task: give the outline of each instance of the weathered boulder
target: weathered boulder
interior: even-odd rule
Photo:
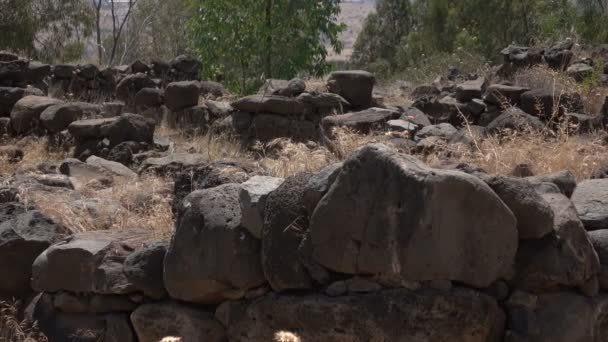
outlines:
[[[389,109],[377,108],[371,108],[357,112],[339,115],[333,115],[323,118],[322,123],[323,128],[329,132],[334,127],[345,127],[353,129],[363,133],[368,133],[375,129],[386,129],[388,120],[395,120],[400,118],[402,114],[398,111]]]
[[[170,110],[175,111],[180,111],[184,109],[198,105],[199,101],[200,84],[195,81],[182,81],[180,82],[173,82],[168,85],[165,90],[165,103]]]
[[[433,123],[441,123],[448,122],[456,125],[462,123],[463,119],[463,114],[466,118],[470,114],[466,104],[458,101],[457,99],[451,96],[445,96],[439,97],[422,98],[415,101],[412,106],[420,110],[428,116]]]
[[[91,119],[75,121],[68,126],[69,133],[75,137],[77,141],[83,141],[96,139],[100,140],[107,138],[111,147],[115,146],[122,142],[129,141],[152,143],[155,127],[154,122],[139,115],[126,113],[118,117],[103,119]]]
[[[590,230],[608,229],[608,179],[596,179],[592,180],[586,180],[579,183],[572,196],[572,201],[575,206],[579,216],[584,225],[585,229]]]
[[[546,88],[544,89],[534,89],[521,94],[521,109],[527,113],[548,120],[552,118],[553,116],[567,112],[582,112],[584,108],[580,95],[575,93],[570,93],[556,89]]]
[[[126,75],[116,86],[116,95],[118,99],[129,104],[134,102],[135,96],[138,92],[144,88],[155,88],[156,84],[148,75],[141,73]]]
[[[576,80],[576,81],[581,82],[585,80],[587,78],[592,75],[594,70],[592,66],[586,63],[576,63],[569,66],[566,71],[567,75],[568,75]]]
[[[574,293],[564,292],[559,292],[535,295],[518,291],[511,295],[506,304],[508,309],[509,327],[505,337],[505,341],[566,342],[596,342],[605,341],[608,337],[606,329],[607,320],[606,315],[608,300],[604,295],[592,300]]]
[[[2,281],[0,281],[0,294],[7,295],[20,295],[28,293],[31,289],[29,284],[33,262],[45,249],[63,237],[68,231],[37,210],[31,210],[20,204],[13,202],[0,204],[0,268],[2,272]]]
[[[603,229],[589,232],[589,237],[592,243],[594,248],[598,255],[600,263],[600,271],[598,277],[600,286],[602,290],[608,290],[608,230]]]
[[[201,62],[195,58],[185,55],[181,55],[170,61],[171,72],[174,74],[172,75],[177,81],[184,80],[198,80],[199,76],[199,72],[201,67]]]
[[[151,172],[159,174],[170,174],[175,173],[189,167],[204,165],[208,162],[208,156],[195,153],[172,153],[165,156],[148,158],[143,161],[139,172],[142,173],[147,172]]]
[[[264,171],[253,165],[227,159],[210,162],[206,160],[196,165],[190,165],[191,167],[184,166],[175,176],[174,187],[174,208],[177,208],[185,197],[193,191],[211,188],[230,183],[242,183],[256,175],[264,175]]]
[[[276,138],[287,137],[297,141],[302,141],[315,140],[318,134],[317,126],[313,122],[305,120],[298,120],[280,115],[268,114],[259,114],[254,115],[249,130],[250,136],[261,141],[268,141]]]
[[[584,291],[586,283],[595,281],[599,268],[598,256],[594,250],[590,240],[582,225],[570,200],[561,193],[547,193],[542,195],[543,199],[549,204],[553,212],[554,221],[553,226],[553,232],[542,239],[521,241],[516,259],[515,277],[512,281],[513,286],[522,289],[533,292],[550,291],[566,287],[578,288]]]
[[[534,176],[526,178],[530,183],[536,184],[546,182],[555,184],[564,195],[570,198],[577,186],[576,177],[571,171],[566,170],[544,175]]]
[[[233,341],[349,341],[353,342],[376,341],[459,341],[480,342],[501,341],[505,320],[504,313],[491,297],[469,290],[457,289],[447,292],[432,290],[411,291],[403,289],[332,298],[316,294],[300,296],[270,294],[248,305],[242,304],[230,309],[226,315],[218,310],[217,316],[228,316],[222,323],[227,326],[228,340]],[[454,317],[458,317],[458,324],[454,324]],[[284,336],[292,339],[280,339]]]
[[[486,287],[499,278],[507,277],[514,262],[518,242],[515,216],[489,187],[476,177],[459,172],[430,169],[413,157],[401,155],[383,145],[373,144],[359,149],[344,165],[334,184],[318,205],[311,218],[310,230],[313,258],[322,265],[337,272],[351,274],[374,274],[395,282],[435,280],[439,279],[458,281],[478,287]],[[450,239],[444,239],[444,231],[450,231]]]
[[[52,73],[53,77],[57,78],[70,79],[75,77],[76,72],[76,68],[74,65],[64,64],[57,64],[52,67]]]
[[[22,59],[15,59],[17,60],[5,61],[0,61],[0,86],[19,87],[25,87],[27,82],[27,76],[29,61]]]
[[[139,342],[158,342],[162,340],[166,337],[171,337],[178,338],[182,341],[198,341],[221,342],[226,341],[225,330],[223,326],[214,318],[213,314],[205,311],[199,308],[195,308],[184,304],[180,304],[173,302],[161,302],[163,303],[145,304],[136,309],[131,315],[131,320]]]
[[[298,116],[304,114],[309,110],[309,106],[295,98],[273,95],[251,95],[239,99],[231,103],[231,105],[234,109],[245,112],[254,113],[268,113],[289,116]]]
[[[60,173],[69,177],[75,189],[79,190],[85,187],[90,181],[98,181],[102,183],[111,183],[113,179],[112,175],[104,169],[99,167],[84,163],[76,159],[66,159],[60,163],[58,170]]]
[[[143,88],[137,92],[133,100],[135,107],[140,110],[144,110],[152,108],[156,108],[160,107],[163,103],[163,98],[164,94],[161,89],[153,88]]]
[[[260,253],[260,241],[253,236],[241,224],[242,215],[239,202],[240,185],[227,184],[210,189],[196,191],[187,196],[180,207],[176,230],[165,258],[164,275],[165,286],[172,298],[190,302],[206,304],[217,304],[227,299],[243,297],[247,290],[263,285],[265,281],[259,257]]]
[[[455,96],[458,101],[463,102],[468,102],[474,99],[480,99],[485,91],[487,86],[487,80],[483,77],[479,77],[479,78],[461,83],[456,86],[456,92]]]
[[[312,281],[302,260],[303,256],[300,246],[308,230],[308,220],[309,214],[304,204],[303,198],[306,187],[311,177],[309,173],[300,173],[287,179],[275,190],[268,196],[262,234],[262,251],[261,255],[262,265],[265,276],[274,291],[280,291],[294,289],[306,289],[312,287]]]
[[[536,192],[533,185],[525,180],[516,178],[502,177],[495,177],[485,180],[488,184],[514,214],[517,220],[518,235],[520,240],[531,239],[539,239],[554,231],[554,214],[552,209],[548,203]]]
[[[36,322],[41,331],[45,334],[49,341],[92,341],[115,342],[136,342],[130,323],[128,315],[124,313],[96,314],[70,313],[66,313],[56,309],[53,305],[53,296],[49,294],[40,294],[31,301],[25,311],[25,319],[32,322]]]
[[[41,113],[46,109],[51,106],[64,103],[62,101],[42,96],[30,95],[22,98],[16,102],[11,112],[11,126],[14,131],[19,134],[25,133],[37,126]]]
[[[304,204],[309,214],[313,212],[318,203],[327,192],[337,177],[343,164],[342,162],[329,165],[311,176],[304,190],[303,198]]]
[[[499,84],[489,85],[486,90],[486,94],[484,100],[486,102],[498,106],[519,105],[520,101],[521,95],[522,94],[530,90],[529,88]]]
[[[282,184],[284,180],[280,178],[265,176],[255,176],[241,184],[240,198],[240,202],[242,214],[242,225],[253,235],[258,238],[261,238],[267,197]]]
[[[277,89],[273,91],[273,95],[285,96],[290,97],[295,97],[303,93],[306,89],[306,84],[303,80],[298,78],[295,78],[289,81],[288,81],[286,85]]]
[[[124,165],[120,163],[108,160],[95,156],[91,156],[86,159],[86,163],[95,167],[106,170],[106,171],[115,176],[119,176],[128,179],[133,179],[137,178],[137,174],[130,169]]]
[[[36,258],[32,268],[32,274],[31,285],[34,290],[42,292],[55,292],[62,290],[78,293],[82,292],[102,294],[124,294],[135,293],[140,290],[130,281],[124,272],[124,262],[127,257],[150,239],[150,232],[142,230],[99,231],[80,233],[75,234],[53,245]],[[72,270],[70,273],[65,270]]]
[[[364,109],[370,107],[372,104],[372,93],[375,83],[375,79],[374,75],[366,71],[356,70],[350,71],[338,71],[330,73],[327,83],[327,85],[329,92],[340,95],[356,109]]]
[[[503,112],[486,126],[488,134],[499,133],[504,130],[524,131],[525,130],[542,130],[545,126],[538,118],[528,114],[516,107],[511,107]]]
[[[448,123],[443,123],[435,125],[431,125],[424,127],[415,134],[414,141],[420,141],[426,138],[431,137],[438,137],[447,140],[457,133],[458,131],[454,126]]]
[[[45,109],[40,115],[41,124],[51,133],[58,133],[66,129],[73,122],[81,118],[83,114],[82,109],[76,105],[68,103],[69,104],[60,104],[51,106]]]
[[[351,106],[349,102],[339,95],[330,93],[319,93],[315,92],[311,93],[306,92],[308,93],[303,93],[298,96],[296,100],[300,101],[310,107],[312,107],[315,112],[321,116],[324,116],[330,114],[341,114],[345,112],[345,109]]]
[[[161,299],[167,296],[167,292],[164,286],[163,279],[163,272],[164,260],[169,242],[162,241],[148,244],[131,254],[125,259],[124,266],[124,272],[128,280],[132,283],[148,297],[155,299]]]
[[[31,95],[44,96],[43,92],[36,88],[1,87],[0,88],[0,117],[9,116],[16,102],[22,98]]]

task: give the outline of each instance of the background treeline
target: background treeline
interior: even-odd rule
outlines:
[[[202,58],[204,77],[221,81],[234,90],[248,92],[257,87],[266,78],[289,78],[299,75],[324,75],[331,68],[325,61],[329,48],[338,51],[343,47],[337,36],[344,28],[337,20],[340,10],[340,0],[299,1],[293,0],[122,0],[118,2],[107,0],[0,0],[0,50],[7,49],[38,60],[55,63],[70,62],[110,65],[128,64],[136,60],[158,58],[167,60],[185,52]],[[367,69],[385,77],[405,73],[409,79],[433,73],[427,66],[434,66],[442,73],[448,65],[473,68],[496,59],[500,49],[512,43],[527,45],[547,44],[570,36],[582,43],[608,43],[608,0],[377,0],[375,13],[369,14],[354,49],[351,66]]]
[[[221,80],[233,89],[243,91],[254,89],[266,78],[289,78],[299,74],[321,75],[329,71],[325,59],[328,47],[338,51],[342,48],[337,36],[344,27],[336,21],[340,10],[340,0],[299,1],[289,0],[20,0],[0,0],[0,49],[10,50],[41,61],[55,63],[76,62],[109,65],[128,64],[138,59],[148,60],[155,58],[167,60],[184,53],[195,54],[203,61],[203,74],[205,78]]]
[[[352,60],[353,64],[386,75],[408,71],[414,72],[424,64],[442,65],[441,61],[450,59],[452,63],[460,63],[463,67],[472,66],[484,61],[495,61],[499,56],[498,51],[512,43],[526,45],[550,44],[566,37],[576,38],[580,43],[608,43],[608,1],[603,0],[377,0],[376,12],[369,15],[355,45]]]

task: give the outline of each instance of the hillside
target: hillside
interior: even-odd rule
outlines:
[[[365,1],[355,1],[343,2],[341,6],[343,8],[339,18],[339,21],[347,25],[346,29],[340,36],[341,41],[344,43],[344,49],[340,54],[330,53],[329,58],[330,61],[344,61],[349,59],[352,54],[353,47],[358,35],[362,28],[364,21],[368,14],[374,10],[375,0],[369,0]]]

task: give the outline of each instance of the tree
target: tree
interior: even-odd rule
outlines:
[[[35,19],[31,10],[32,7],[31,0],[0,0],[0,50],[11,50],[22,53],[29,54],[34,48],[34,38],[36,31]]]
[[[140,0],[131,17],[130,29],[125,32],[119,62],[131,62],[138,59],[144,59],[152,57],[169,60],[188,51],[188,44],[186,24],[191,15],[186,0]]]
[[[85,39],[90,35],[90,29],[92,22],[92,13],[90,7],[81,0],[0,0],[0,49],[10,49],[28,56],[48,61],[66,61],[79,58],[83,48]]]
[[[328,70],[325,60],[327,53],[323,40],[327,41],[334,50],[341,50],[338,34],[344,27],[336,22],[340,9],[338,0],[299,1],[289,0],[191,0],[192,11],[196,14],[189,20],[189,31],[193,46],[198,52],[203,61],[203,74],[210,78],[224,77],[228,86],[244,91],[267,77],[291,78],[301,71],[318,75]]]
[[[354,45],[354,52],[352,58],[353,62],[358,65],[365,65],[380,60],[385,62],[393,68],[396,64],[395,55],[398,47],[403,37],[408,35],[412,27],[411,8],[410,0],[380,0],[376,6],[376,12],[369,15],[364,22],[363,28]],[[382,37],[382,39],[374,39],[378,37]]]

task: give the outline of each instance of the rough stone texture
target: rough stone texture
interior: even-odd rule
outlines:
[[[267,200],[266,211],[262,233],[262,248],[261,259],[265,276],[274,291],[293,289],[306,289],[312,287],[312,281],[302,261],[302,254],[300,246],[308,229],[308,219],[309,215],[303,201],[304,192],[311,177],[309,173],[302,173],[288,178],[275,190],[271,193]]]
[[[551,118],[555,113],[574,112],[582,112],[584,106],[580,97],[580,95],[572,93],[566,93],[557,89],[547,88],[549,89],[534,89],[526,92],[521,95],[521,109],[527,113],[533,115],[546,119]],[[559,103],[555,103],[557,99],[559,99]]]
[[[461,102],[468,102],[476,98],[480,99],[485,91],[487,86],[487,80],[483,77],[479,77],[479,78],[461,83],[456,86],[456,99]]]
[[[172,302],[162,302],[164,303],[145,304],[136,309],[131,315],[131,320],[139,342],[158,342],[167,337],[172,337],[181,338],[181,341],[189,341],[222,342],[226,341],[224,327],[214,318],[213,314],[207,312],[202,309]]]
[[[64,104],[54,105],[47,108],[40,114],[40,120],[43,126],[51,133],[58,133],[66,129],[72,122],[77,120],[83,116],[83,112],[79,105],[69,104]]]
[[[289,116],[296,116],[304,114],[308,111],[308,106],[297,99],[288,97],[273,95],[249,95],[231,103],[231,105],[234,109],[245,112],[254,113],[268,113]]]
[[[242,216],[242,224],[253,236],[261,239],[267,197],[282,184],[284,180],[280,178],[265,176],[255,176],[241,184],[240,201]]]
[[[608,299],[603,295],[592,300],[573,293],[565,292],[557,292],[538,295],[534,295],[523,292],[515,292],[507,302],[509,321],[509,330],[506,335],[505,341],[510,342],[524,341],[545,342],[599,342],[608,340],[606,309],[608,311]]]
[[[352,274],[378,274],[390,282],[437,280],[455,280],[478,287],[486,287],[499,278],[507,276],[514,262],[517,245],[516,219],[508,208],[488,186],[476,177],[458,172],[429,169],[413,157],[400,155],[382,144],[362,147],[345,163],[338,177],[327,194],[320,202],[311,218],[311,240],[314,259],[322,265],[337,272]],[[443,233],[450,231],[449,238]]]
[[[153,143],[154,128],[154,122],[139,115],[126,113],[118,117],[105,119],[92,119],[75,121],[68,126],[69,133],[79,141],[84,141],[92,139],[102,139],[107,138],[111,147],[115,146],[122,142],[129,141]]]
[[[342,167],[343,163],[342,162],[329,165],[318,172],[312,175],[307,184],[303,196],[303,201],[308,213],[312,214],[312,213],[320,200],[327,192],[337,177]]]
[[[595,250],[598,255],[600,263],[600,271],[598,276],[599,280],[599,284],[602,290],[608,290],[608,230],[598,230],[589,232],[589,237],[592,243]]]
[[[485,102],[498,106],[509,105],[507,104],[515,105],[519,105],[521,96],[520,95],[531,89],[522,87],[498,84],[488,86],[486,91],[486,95],[484,99]]]
[[[563,287],[571,287],[583,289],[586,283],[595,279],[599,270],[599,260],[589,238],[582,225],[570,200],[561,193],[548,193],[541,196],[550,205],[554,215],[553,232],[542,239],[524,241],[520,242],[516,260],[515,276],[511,283],[516,287],[534,292],[556,290]]]
[[[16,102],[11,112],[11,126],[14,131],[19,134],[25,133],[37,126],[41,113],[50,106],[63,103],[62,101],[45,97],[33,95],[29,95],[22,98]]]
[[[435,125],[430,125],[423,128],[417,132],[414,138],[415,141],[420,141],[426,138],[431,137],[437,137],[448,140],[459,131],[455,127],[448,123],[442,123]]]
[[[147,296],[154,299],[161,299],[167,296],[163,281],[163,272],[164,260],[168,246],[168,242],[163,241],[149,244],[131,254],[125,259],[124,266],[124,272],[128,280],[132,283]]]
[[[522,179],[503,177],[494,177],[486,181],[494,191],[511,210],[517,219],[517,226],[519,239],[540,239],[553,231],[554,219],[554,214],[552,209],[546,201],[535,190],[532,184]]]
[[[92,156],[87,158],[86,163],[95,167],[103,169],[107,171],[113,175],[123,177],[129,179],[133,179],[137,178],[137,174],[124,165],[120,163],[103,159],[96,156]]]
[[[331,298],[320,295],[290,296],[282,296],[270,294],[247,305],[243,304],[229,310],[228,320],[222,322],[228,326],[228,340],[233,341],[261,342],[266,341],[280,341],[281,336],[295,335],[298,339],[285,339],[289,341],[347,341],[351,342],[382,341],[408,342],[413,341],[449,341],[488,342],[501,341],[505,316],[497,304],[491,297],[468,290],[458,289],[448,292],[433,290],[412,291],[401,289],[361,295]],[[456,325],[454,319],[459,320]]]
[[[145,241],[150,238],[150,234],[144,230],[132,230],[114,231],[98,231],[75,234],[45,250],[33,263],[31,286],[37,291],[55,292],[60,290],[104,294],[123,294],[134,293],[138,291],[135,285],[129,281],[124,272],[124,262],[126,257],[142,246]]]
[[[563,194],[569,198],[572,196],[577,186],[576,178],[574,174],[568,170],[564,170],[566,171],[561,171],[550,174],[544,175],[535,176],[526,178],[530,183],[536,184],[546,182],[551,183],[556,185]]]
[[[364,133],[368,133],[375,129],[382,129],[387,127],[387,122],[390,120],[395,120],[401,118],[401,113],[395,110],[378,108],[371,108],[358,112],[339,115],[328,116],[323,119],[322,122],[323,127],[328,131],[333,127],[347,127]]]
[[[143,110],[151,108],[156,108],[160,107],[163,103],[163,91],[159,89],[155,88],[143,88],[135,94],[134,100],[134,104],[137,109]]]
[[[375,83],[375,79],[374,75],[366,71],[356,70],[350,71],[337,71],[330,74],[328,78],[327,84],[329,92],[340,95],[354,107],[362,109],[370,107],[372,104],[372,93]]]
[[[113,181],[113,177],[109,172],[102,168],[81,162],[76,159],[69,159],[62,161],[59,167],[60,173],[69,177],[75,189],[79,190],[86,186],[90,181],[99,181],[103,183],[110,183]]]
[[[260,286],[265,282],[259,257],[260,253],[260,242],[241,225],[241,213],[239,201],[240,186],[235,184],[226,184],[218,187],[193,192],[184,199],[178,214],[177,228],[165,258],[164,277],[165,285],[172,298],[192,302],[206,304],[216,304],[231,298],[239,298],[245,295],[245,291]]]
[[[179,82],[173,82],[168,85],[165,90],[165,103],[170,110],[174,111],[178,111],[198,105],[200,88],[199,83],[195,81],[183,81]]]
[[[144,88],[155,88],[156,86],[155,82],[147,75],[142,73],[137,73],[125,76],[116,86],[116,95],[118,99],[128,104],[133,102],[137,93]]]
[[[140,173],[147,172],[154,172],[160,174],[169,174],[184,170],[186,168],[204,165],[208,163],[208,156],[194,153],[172,153],[166,156],[156,158],[148,158],[144,160],[139,171]]]
[[[40,294],[32,300],[26,309],[25,317],[28,321],[37,323],[43,333],[48,337],[49,341],[90,341],[113,342],[136,342],[135,338],[129,323],[129,318],[127,314],[115,313],[102,315],[96,314],[70,313],[64,313],[54,308],[52,295],[46,294]]]
[[[1,87],[0,88],[0,117],[9,117],[15,103],[25,96],[31,95],[44,96],[44,93],[40,90],[36,88]]]
[[[258,114],[253,116],[252,123],[250,129],[251,136],[262,141],[266,141],[281,137],[288,137],[294,140],[301,141],[316,140],[317,128],[313,122],[305,120],[297,120],[278,115],[270,114]]]
[[[253,165],[226,159],[202,163],[193,167],[185,168],[175,175],[174,190],[174,209],[179,206],[183,198],[195,190],[199,190],[211,188],[224,184],[233,183],[242,183],[248,180],[251,176],[260,175],[264,175],[263,171]]]
[[[594,180],[586,180],[579,183],[572,196],[572,200],[575,206],[579,216],[584,225],[587,230],[591,230],[608,229],[608,179],[598,179]]]
[[[503,130],[508,129],[516,131],[531,130],[541,130],[544,128],[544,124],[537,118],[524,112],[516,107],[511,107],[505,111],[487,125],[487,129],[488,133],[498,133]]]
[[[7,295],[21,295],[31,291],[29,284],[31,275],[32,263],[44,250],[67,234],[69,232],[38,211],[34,210],[26,210],[27,208],[20,204],[13,202],[0,204],[0,268],[2,275],[0,283],[0,294]]]

